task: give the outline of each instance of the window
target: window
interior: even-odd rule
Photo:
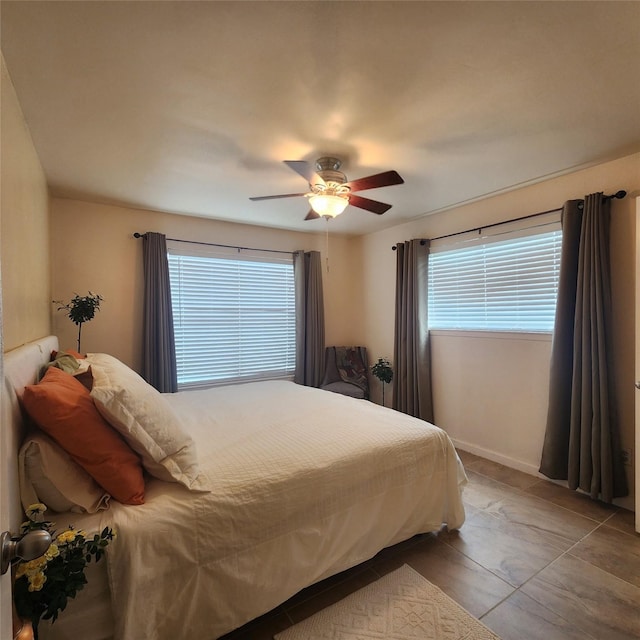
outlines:
[[[185,253],[182,246],[178,251],[170,246],[168,256],[174,321],[178,382],[178,388],[183,389],[262,379],[291,377],[295,367],[295,307],[293,261],[289,254],[284,259],[249,255]]]
[[[553,332],[560,262],[561,232],[557,223],[551,231],[547,225],[541,233],[540,228],[495,236],[453,247],[433,247],[429,260],[429,329],[541,332]]]

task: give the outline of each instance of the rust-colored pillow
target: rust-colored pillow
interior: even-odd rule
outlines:
[[[104,419],[97,410],[88,390],[71,375],[51,366],[38,384],[25,387],[22,402],[27,412],[37,425],[51,437],[114,498],[125,504],[144,504],[144,482],[141,461],[121,437]]]

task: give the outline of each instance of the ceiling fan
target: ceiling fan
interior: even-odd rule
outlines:
[[[402,177],[395,171],[389,171],[369,176],[351,181],[347,181],[346,175],[340,171],[341,161],[333,157],[320,157],[315,164],[315,169],[307,161],[283,161],[286,165],[308,181],[310,191],[305,193],[284,194],[271,196],[251,197],[250,200],[255,201],[294,197],[308,197],[311,208],[304,220],[316,219],[321,217],[333,218],[342,213],[348,204],[381,215],[390,209],[391,205],[354,194],[359,191],[404,183]]]

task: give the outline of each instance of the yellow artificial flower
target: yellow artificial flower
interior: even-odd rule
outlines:
[[[51,543],[44,555],[47,561],[52,559],[60,555],[60,552],[58,547],[56,543]]]
[[[38,572],[33,575],[29,576],[28,581],[29,579],[29,585],[28,590],[31,592],[36,591],[40,591],[47,579],[43,572]]]
[[[65,531],[58,535],[56,539],[58,543],[63,544],[71,542],[75,540],[77,532],[71,529]]]
[[[30,561],[21,563],[17,568],[16,577],[21,577],[23,574],[29,577],[41,571],[46,564],[47,564],[47,560],[45,556],[40,556],[40,557]]]
[[[27,512],[30,513],[44,513],[47,509],[46,505],[42,503],[33,503],[27,508]]]

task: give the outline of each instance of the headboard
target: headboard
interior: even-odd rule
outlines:
[[[58,337],[48,336],[19,347],[4,354],[3,361],[4,378],[2,382],[2,435],[6,449],[3,452],[3,466],[8,477],[8,496],[10,512],[10,524],[12,532],[18,532],[20,523],[24,520],[20,498],[18,475],[18,453],[25,434],[25,430],[22,413],[18,399],[26,385],[35,383],[41,367],[49,361],[52,350],[58,350]]]

